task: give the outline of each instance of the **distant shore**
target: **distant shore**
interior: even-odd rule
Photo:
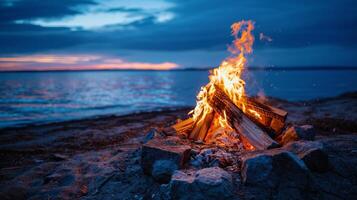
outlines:
[[[139,69],[103,69],[99,70],[97,69],[93,70],[89,69],[85,70],[82,69],[78,70],[28,70],[0,70],[0,73],[15,72],[76,72],[81,71],[86,72],[86,71],[90,72],[94,71],[98,72],[103,71],[139,71],[137,72],[144,71],[168,71],[166,72],[175,71],[205,71],[210,70],[215,68],[213,67],[191,67],[187,68],[181,68],[164,70],[148,69],[143,70]],[[246,69],[254,71],[260,70],[264,70],[269,71],[273,70],[282,71],[300,71],[309,70],[307,71],[316,70],[357,70],[357,66],[296,66],[286,67],[282,66],[270,67],[261,67],[253,66]]]

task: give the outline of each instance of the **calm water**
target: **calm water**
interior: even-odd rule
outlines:
[[[208,71],[113,71],[104,71],[100,72],[42,72],[0,73],[0,127],[19,125],[29,123],[44,123],[54,121],[59,121],[101,115],[113,114],[120,115],[148,110],[157,110],[168,107],[191,106],[195,104],[195,97],[201,86],[208,82]],[[273,96],[290,100],[303,100],[322,97],[334,96],[345,92],[357,90],[357,70],[343,71],[335,71],[331,70],[319,71],[253,71],[247,78],[247,87],[250,94],[263,93],[269,96]]]

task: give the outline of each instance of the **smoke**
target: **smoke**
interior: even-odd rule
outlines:
[[[269,36],[263,34],[265,33],[260,33],[259,35],[259,39],[262,41],[272,42],[274,40]]]

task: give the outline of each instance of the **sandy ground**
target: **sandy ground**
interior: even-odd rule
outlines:
[[[160,185],[154,182],[150,177],[143,175],[140,166],[140,149],[143,138],[150,128],[162,128],[174,123],[179,118],[185,118],[190,108],[181,108],[175,110],[136,114],[118,117],[113,116],[35,126],[29,126],[21,128],[10,128],[0,130],[0,199],[145,199],[159,199],[158,194]],[[328,197],[342,199],[351,194],[350,190],[357,190],[357,161],[357,93],[352,93],[333,98],[303,102],[289,102],[277,99],[269,99],[271,104],[289,111],[288,123],[299,124],[312,124],[318,129],[318,139],[325,142],[331,151],[330,158],[338,161],[335,172],[324,175],[316,174],[316,179],[323,183],[332,178],[344,184],[324,184],[319,187]]]

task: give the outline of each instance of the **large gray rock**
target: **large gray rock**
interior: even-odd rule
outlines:
[[[328,156],[325,152],[323,148],[323,144],[321,142],[309,141],[298,141],[294,142],[289,143],[285,146],[283,148],[294,153],[295,154],[301,159],[302,159],[310,170],[318,172],[324,172],[328,170],[329,165]]]
[[[230,174],[222,169],[218,167],[213,167],[202,169],[192,174],[187,174],[181,171],[176,171],[173,175],[170,183],[171,195],[172,199],[188,199],[192,200],[217,199],[230,199],[233,195],[233,187],[232,178]]]
[[[227,199],[233,195],[233,191],[232,178],[230,174],[224,170],[218,167],[210,167],[212,168],[208,168],[202,169],[196,172],[194,182],[200,190],[201,191],[203,191],[208,200],[209,198],[216,199]]]
[[[141,165],[143,170],[145,174],[151,175],[155,161],[164,160],[169,161],[177,166],[177,168],[182,168],[189,158],[190,154],[190,146],[186,145],[180,143],[180,139],[177,137],[171,136],[166,138],[155,138],[151,140],[144,144],[142,148],[141,161]]]
[[[292,126],[285,130],[279,138],[278,141],[279,139],[280,144],[284,145],[292,141],[303,140],[314,140],[315,136],[315,131],[313,126],[311,125],[303,125],[301,126]]]
[[[262,152],[252,152],[242,157],[242,179],[246,186],[261,188],[270,191],[278,199],[288,199],[303,198],[309,185],[309,171],[303,161],[298,158],[295,154],[281,149],[275,149],[271,150],[267,150]]]
[[[178,169],[178,168],[177,164],[170,160],[156,160],[153,166],[152,172],[152,176],[157,182],[162,183],[167,183],[169,182],[174,171]]]
[[[271,177],[273,176],[273,163],[272,165],[273,160],[271,155],[268,155],[260,154],[258,155],[246,157],[243,158],[242,173],[243,182],[249,184],[268,184],[271,186],[273,185]]]

